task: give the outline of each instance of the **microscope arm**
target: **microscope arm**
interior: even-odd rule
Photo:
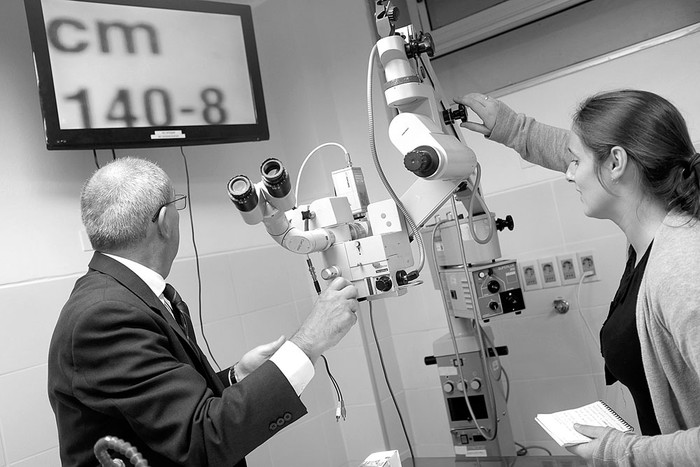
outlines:
[[[273,210],[275,211],[263,217],[262,222],[265,226],[268,233],[276,242],[284,248],[294,253],[301,254],[306,254],[323,251],[329,248],[335,241],[335,236],[332,231],[324,228],[319,228],[311,230],[303,230],[292,225],[285,212],[278,210]]]

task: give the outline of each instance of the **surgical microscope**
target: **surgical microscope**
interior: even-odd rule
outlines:
[[[507,407],[507,392],[499,356],[507,353],[507,347],[496,347],[489,321],[502,315],[521,312],[525,306],[515,261],[501,259],[497,231],[514,228],[511,216],[498,220],[488,209],[480,192],[480,167],[473,151],[468,147],[454,122],[467,119],[466,107],[447,105],[429,60],[435,49],[430,35],[415,31],[412,26],[395,28],[398,10],[389,0],[376,1],[375,22],[380,38],[372,49],[368,65],[367,92],[370,148],[375,167],[391,198],[370,203],[362,171],[347,158],[347,167],[331,172],[334,195],[298,206],[289,173],[279,159],[269,158],[260,165],[261,180],[255,184],[245,175],[236,175],[226,184],[229,197],[247,225],[263,224],[271,237],[284,249],[306,256],[315,289],[341,275],[358,288],[360,300],[375,300],[404,295],[410,287],[423,283],[419,277],[427,260],[434,286],[441,292],[449,333],[433,343],[433,355],[427,356],[424,363],[437,365],[456,457],[514,456],[515,450]],[[398,197],[382,171],[375,144],[372,102],[372,71],[378,60],[381,65],[385,102],[394,115],[387,130],[391,143],[403,156],[404,167],[417,177],[410,187]],[[309,256],[313,253],[321,257],[320,282]],[[447,206],[451,207],[445,215],[437,213]],[[419,259],[414,260],[414,245]]]

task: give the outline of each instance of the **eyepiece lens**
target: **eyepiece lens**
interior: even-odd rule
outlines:
[[[251,185],[249,180],[241,177],[237,177],[232,180],[230,187],[230,191],[231,195],[237,197],[244,196],[250,191]]]
[[[291,181],[286,170],[280,161],[273,158],[271,158],[264,161],[261,166],[262,181],[266,187],[269,194],[275,198],[284,198],[291,190]]]
[[[253,186],[249,179],[244,175],[238,175],[231,179],[228,184],[228,193],[231,200],[239,210],[245,212],[252,211],[258,204],[259,199],[258,198],[257,193],[253,188]]]

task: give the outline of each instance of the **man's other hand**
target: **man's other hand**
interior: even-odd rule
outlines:
[[[277,340],[270,343],[260,345],[247,352],[235,366],[234,370],[237,381],[241,381],[271,357],[285,342],[285,336],[280,336]]]

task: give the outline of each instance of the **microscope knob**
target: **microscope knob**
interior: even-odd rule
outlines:
[[[448,394],[453,392],[454,391],[454,387],[453,383],[448,381],[449,382],[447,382],[443,384],[443,391]]]
[[[400,10],[397,8],[399,7],[393,6],[386,10],[386,14],[388,19],[392,22],[394,22],[398,20]]]
[[[507,215],[505,219],[496,219],[495,224],[496,222],[496,227],[498,231],[502,231],[507,228],[512,231],[514,227],[514,223],[513,219],[511,215]]]
[[[378,277],[375,282],[375,285],[378,290],[382,292],[388,292],[392,287],[393,286],[391,278],[388,276],[385,275]]]
[[[500,289],[500,285],[498,281],[493,280],[488,282],[487,287],[488,291],[492,293],[493,294],[497,293]]]
[[[478,391],[481,387],[482,384],[480,379],[479,378],[475,378],[470,382],[470,386],[473,390]]]
[[[423,177],[427,177],[432,175],[437,171],[439,164],[439,157],[434,148],[427,146],[419,146],[405,155],[404,160],[404,165],[409,171],[413,172],[416,176]]]

